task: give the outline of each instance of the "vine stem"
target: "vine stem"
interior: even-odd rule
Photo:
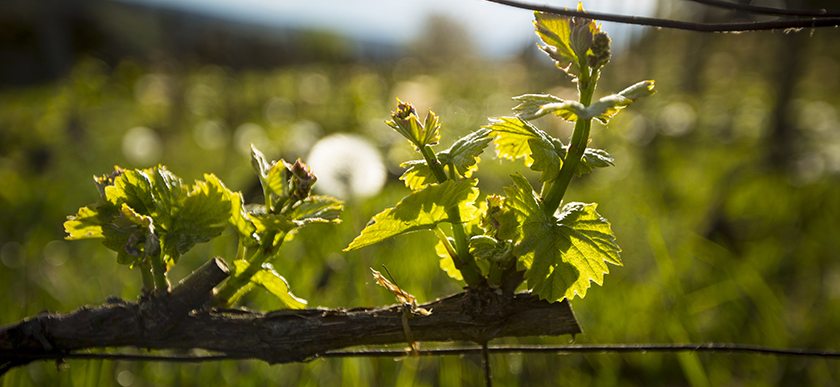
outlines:
[[[150,257],[154,282],[156,289],[168,290],[169,286],[165,273],[166,273],[164,259],[162,256]]]
[[[591,129],[591,119],[578,119],[575,124],[573,134],[560,171],[557,178],[550,184],[543,194],[543,201],[544,211],[547,216],[552,217],[562,201],[568,187],[587,146]],[[590,70],[581,62],[581,68],[586,69],[581,74],[578,84],[580,97],[580,103],[587,107],[591,104],[592,98],[599,75],[599,70]]]
[[[282,244],[285,238],[285,233],[281,233],[279,240],[275,245],[274,240],[278,234],[275,232],[267,232],[260,247],[248,261],[248,267],[243,271],[229,278],[219,289],[217,296],[222,303],[229,307],[236,302],[240,295],[239,291],[250,283],[251,278],[261,269],[263,264],[267,262],[275,253]]]
[[[457,205],[450,208],[445,209],[449,217],[454,237],[456,256],[451,256],[456,267],[461,273],[466,283],[471,286],[476,286],[482,283],[484,279],[479,272],[473,257],[469,254],[469,250],[467,238],[460,215]],[[439,183],[443,183],[448,179],[442,165],[429,145],[425,145],[420,149],[423,156]]]
[[[150,263],[146,260],[141,264],[139,268],[141,275],[143,285],[144,289],[148,290],[150,291],[154,289],[155,284],[154,275],[153,275]]]

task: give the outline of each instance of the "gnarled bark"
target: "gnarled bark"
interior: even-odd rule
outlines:
[[[417,341],[471,341],[479,343],[499,337],[576,334],[582,332],[568,301],[550,303],[528,293],[513,294],[490,288],[473,289],[419,306],[432,311],[430,316],[415,315],[400,305],[377,308],[283,310],[265,313],[237,310],[199,309],[208,301],[211,289],[227,276],[227,266],[218,258],[203,267],[205,275],[192,275],[170,293],[144,296],[137,304],[116,300],[97,307],[84,307],[67,314],[43,314],[0,328],[0,373],[12,367],[32,361],[32,355],[62,354],[89,348],[129,346],[154,349],[204,349],[242,358],[260,359],[273,364],[302,361],[328,351],[353,346],[403,343],[407,341],[404,318],[412,338]]]

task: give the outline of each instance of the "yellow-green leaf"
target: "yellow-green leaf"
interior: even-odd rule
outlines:
[[[513,175],[515,186],[504,188],[507,195],[506,202],[517,215],[522,226],[522,239],[515,245],[514,254],[518,257],[517,264],[518,270],[527,270],[525,276],[529,288],[542,298],[553,302],[567,298],[572,299],[576,294],[583,298],[592,281],[600,285],[603,283],[603,275],[609,272],[607,263],[622,265],[619,256],[620,249],[616,243],[609,223],[596,212],[596,204],[573,203],[566,204],[558,216],[547,216],[542,209],[542,203],[526,179],[519,175]]]
[[[442,222],[451,222],[446,209],[457,207],[463,222],[468,222],[478,217],[478,209],[473,205],[479,193],[475,185],[478,181],[474,179],[465,179],[460,181],[449,180],[441,184],[430,185],[420,191],[414,192],[401,200],[394,208],[390,208],[376,215],[371,223],[352,242],[344,251],[350,251],[376,243],[391,237],[420,230],[431,229]]]

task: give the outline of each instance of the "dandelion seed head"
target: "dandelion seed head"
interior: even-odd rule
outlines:
[[[314,190],[342,199],[366,198],[378,194],[384,185],[386,178],[386,169],[379,151],[367,141],[361,137],[345,134],[334,134],[323,138],[316,143],[305,160],[319,180]]]

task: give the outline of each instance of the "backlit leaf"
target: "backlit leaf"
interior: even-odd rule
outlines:
[[[494,140],[497,156],[511,160],[527,156],[526,163],[532,170],[542,172],[540,179],[541,182],[553,180],[558,175],[563,163],[558,150],[562,150],[562,145],[559,140],[555,139],[526,121],[517,117],[501,117],[491,119],[491,124],[484,127],[491,130],[491,135],[495,136]]]
[[[343,202],[330,196],[314,195],[316,196],[310,196],[299,202],[286,214],[298,224],[301,226],[312,223],[332,223],[337,224],[341,222],[339,218],[340,214],[343,209]]]
[[[435,245],[435,249],[436,255],[440,258],[439,263],[440,268],[450,277],[454,279],[459,281],[463,281],[463,276],[459,270],[455,266],[452,256],[442,241],[438,240],[437,244]],[[452,238],[448,238],[450,241],[450,245],[454,244],[454,240]]]
[[[431,229],[440,223],[451,221],[447,212],[447,208],[458,207],[462,222],[468,222],[478,217],[478,210],[473,204],[478,195],[478,189],[474,187],[478,180],[472,179],[465,179],[457,181],[449,180],[441,184],[430,185],[419,191],[412,193],[401,200],[394,208],[390,208],[376,215],[371,223],[352,242],[344,251],[350,251],[376,243],[391,237],[415,231]]]
[[[603,168],[611,166],[614,166],[614,158],[605,151],[600,149],[586,148],[582,157],[576,168],[575,173],[578,176],[592,172],[596,168]],[[568,146],[563,146],[564,151],[567,151]]]
[[[467,176],[473,166],[478,162],[478,158],[488,144],[493,139],[488,136],[492,130],[486,128],[482,128],[461,138],[457,141],[448,149],[438,153],[437,157],[442,164],[454,167],[461,176]]]
[[[400,166],[407,169],[400,178],[400,179],[404,181],[407,187],[414,191],[415,191],[425,188],[427,185],[437,183],[437,179],[432,171],[428,166],[424,160],[413,160],[402,163]]]
[[[457,140],[450,148],[437,153],[437,158],[442,165],[455,169],[459,175],[469,178],[472,172],[477,169],[476,164],[480,161],[479,156],[493,138],[487,136],[492,132],[484,127]],[[400,178],[405,182],[406,186],[414,191],[420,190],[430,184],[438,183],[437,179],[425,160],[410,160],[399,165],[407,169]]]
[[[251,283],[264,289],[278,298],[288,309],[302,309],[307,305],[307,301],[297,297],[292,293],[286,280],[276,272],[271,264],[265,262],[260,270],[251,277]],[[234,260],[234,275],[247,269],[249,264],[243,260]]]
[[[552,113],[568,121],[572,122],[582,119],[596,119],[605,124],[622,109],[638,99],[654,94],[655,81],[643,81],[629,87],[618,93],[603,98],[587,107],[576,101],[566,101],[550,95],[539,95],[527,94],[512,98],[520,103],[514,109],[518,116],[525,120],[530,120]]]
[[[572,203],[566,204],[559,215],[550,217],[544,214],[541,202],[526,179],[519,175],[513,175],[515,186],[506,187],[507,203],[517,214],[522,225],[522,239],[515,245],[514,254],[518,257],[517,266],[518,270],[526,270],[525,277],[529,287],[542,298],[551,301],[558,301],[564,298],[572,299],[576,294],[583,298],[592,281],[600,285],[603,283],[603,275],[609,272],[606,263],[621,265],[619,249],[609,223],[595,211],[596,204]]]

